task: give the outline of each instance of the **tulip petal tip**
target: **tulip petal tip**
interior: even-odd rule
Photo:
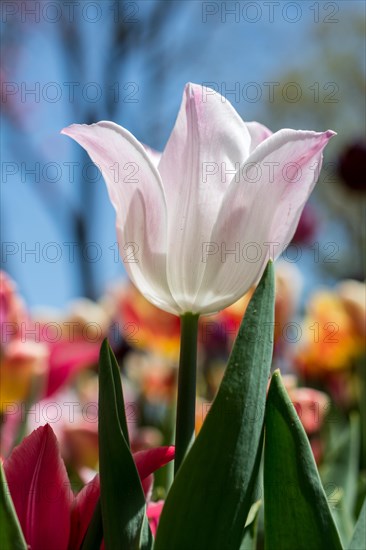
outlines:
[[[190,82],[188,82],[185,87],[185,90],[188,98],[193,98],[194,96],[194,85]]]
[[[60,134],[70,136],[70,129],[73,125],[65,127],[60,131]]]
[[[338,132],[336,132],[332,130],[328,129],[325,133],[326,137],[329,139],[330,139],[338,134],[336,133]]]
[[[86,124],[72,124],[68,126],[63,128],[60,132],[60,134],[66,135],[70,137],[73,137],[74,132],[77,131],[78,128],[83,127],[93,126],[93,124],[90,125]]]

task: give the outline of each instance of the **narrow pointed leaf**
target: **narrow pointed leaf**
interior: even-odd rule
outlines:
[[[306,434],[294,407],[283,385],[278,370],[272,378],[267,400],[266,417],[264,473],[265,546],[267,550],[322,550],[328,548],[334,550],[342,550],[342,546],[317,469],[311,448]]]
[[[259,514],[261,505],[261,501],[256,501],[252,506],[249,513],[244,530],[242,544],[241,542],[240,550],[255,550],[256,548],[257,537],[258,519]]]
[[[6,481],[2,463],[0,462],[0,548],[4,550],[27,550],[27,546],[10,494],[8,486]]]
[[[113,378],[114,391],[114,395],[116,402],[116,410],[119,422],[125,439],[129,446],[129,437],[126,417],[124,400],[119,365],[113,352],[106,339],[101,346],[100,355],[100,359],[107,367]]]
[[[152,548],[153,544],[153,537],[147,516],[146,514],[143,519],[143,522],[140,530],[139,547],[137,547],[145,550],[146,549],[147,550]]]
[[[106,550],[120,550],[140,547],[140,534],[145,515],[145,499],[137,469],[125,436],[127,428],[124,409],[119,370],[108,343],[104,340],[101,350],[99,368],[99,449],[101,505],[104,539]]]
[[[116,359],[111,349],[105,340],[100,351],[100,361],[109,366],[109,370],[112,374],[113,380],[113,384],[115,389],[114,394],[116,401],[116,409],[119,423],[121,427],[127,445],[130,447],[128,430],[125,412],[125,408],[119,367]],[[103,534],[103,527],[101,513],[102,510],[99,496],[98,496],[85,537],[83,541],[83,550],[93,550],[99,547]],[[98,485],[98,495],[99,493],[99,483]]]
[[[273,266],[270,262],[248,307],[232,352],[226,372],[215,400],[208,414],[195,442],[183,462],[173,483],[164,506],[157,533],[154,550],[201,548],[238,550],[242,542],[244,526],[253,500],[253,488],[258,472],[261,453],[266,391],[272,356],[272,337],[274,306],[274,277]]]
[[[357,522],[355,528],[352,539],[349,546],[346,550],[359,550],[366,547],[366,499],[365,499]]]

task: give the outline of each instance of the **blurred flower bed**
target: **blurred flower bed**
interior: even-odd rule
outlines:
[[[96,303],[84,299],[71,304],[62,315],[45,311],[31,315],[17,291],[16,285],[4,271],[1,275],[0,311],[1,315],[1,382],[0,399],[1,421],[1,455],[5,460],[14,447],[36,428],[49,423],[55,433],[75,493],[93,478],[98,468],[97,398],[98,394],[97,363],[101,342],[107,335],[119,361],[125,396],[126,414],[132,450],[136,452],[172,443],[179,348],[179,318],[154,308],[130,283],[116,284]],[[352,280],[344,280],[332,288],[316,288],[305,304],[301,304],[302,276],[295,264],[279,261],[276,265],[276,291],[273,368],[281,367],[287,390],[307,433],[335,516],[349,513],[342,503],[353,490],[353,514],[357,514],[361,499],[366,489],[365,466],[365,406],[366,402],[365,381],[365,284]],[[253,290],[235,304],[212,316],[200,317],[198,360],[199,364],[196,427],[197,434],[213,400],[223,375],[226,362]],[[163,499],[172,479],[172,470],[169,464],[155,473],[152,502]],[[342,518],[340,529],[348,536],[347,525],[352,525],[351,518]],[[151,522],[158,521],[150,508]]]

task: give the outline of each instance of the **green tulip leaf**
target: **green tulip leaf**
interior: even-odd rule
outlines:
[[[195,442],[186,456],[171,487],[161,516],[154,548],[155,550],[199,548],[214,550],[238,550],[242,543],[245,524],[253,501],[253,491],[259,468],[262,451],[263,431],[266,391],[272,358],[274,306],[274,271],[272,262],[270,262],[249,304],[239,331],[222,383]]]
[[[352,539],[349,546],[346,550],[358,550],[362,549],[366,547],[366,499],[365,499],[357,522],[355,528]]]
[[[359,461],[360,449],[360,421],[359,416],[355,413],[350,414],[350,422],[346,429],[341,432],[338,425],[335,430],[338,440],[338,445],[329,455],[325,457],[323,465],[320,471],[321,478],[326,494],[330,493],[328,500],[343,543],[349,540],[353,532],[354,525],[353,512],[357,503]]]
[[[308,439],[297,413],[282,383],[280,374],[277,370],[272,377],[267,400],[265,434],[264,471],[265,550],[322,550],[327,549],[342,550],[339,534],[335,525],[319,475]]]
[[[101,506],[104,540],[106,550],[122,550],[128,548],[151,548],[152,538],[145,516],[145,499],[140,480],[129,446],[122,390],[118,365],[113,353],[108,343],[104,341],[101,347],[99,369],[99,460],[100,467]]]
[[[99,498],[96,505],[86,533],[83,541],[81,546],[81,550],[99,550],[103,539],[103,528],[101,506],[100,498]]]
[[[0,548],[3,550],[27,550],[28,547],[26,542],[11,498],[10,491],[7,484],[3,467],[1,460],[0,461]]]
[[[256,548],[257,537],[258,519],[259,514],[262,502],[259,500],[253,504],[249,512],[245,526],[241,545],[239,550],[255,550]]]

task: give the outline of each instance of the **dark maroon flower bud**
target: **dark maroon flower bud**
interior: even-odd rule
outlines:
[[[338,174],[344,186],[353,191],[365,192],[366,188],[366,176],[365,172],[366,160],[366,143],[364,140],[348,145],[340,156],[338,163]]]
[[[294,235],[292,242],[296,244],[307,244],[311,243],[316,233],[318,226],[318,218],[314,209],[310,204],[307,204],[304,209],[301,215],[298,226]]]

